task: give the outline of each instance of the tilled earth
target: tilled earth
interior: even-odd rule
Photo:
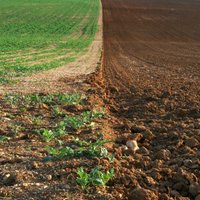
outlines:
[[[138,139],[140,149],[137,153],[133,155],[133,163],[128,162],[127,166],[123,166],[124,174],[128,176],[134,171],[138,172],[133,182],[126,183],[127,185],[126,189],[130,199],[200,199],[200,81],[200,2],[196,1],[178,0],[174,1],[120,0],[103,0],[104,47],[103,68],[102,74],[106,85],[106,96],[109,100],[110,109],[113,114],[119,118],[134,123],[141,128],[124,130],[121,134],[126,136],[128,132],[135,134],[141,134]]]
[[[87,103],[70,107],[58,102],[48,105],[39,103],[31,107],[25,104],[21,106],[8,103],[4,96],[0,96],[0,119],[1,125],[0,132],[1,136],[7,136],[11,139],[0,144],[0,199],[99,199],[162,200],[200,200],[200,194],[200,69],[200,1],[173,1],[121,0],[103,0],[104,46],[103,65],[99,72],[79,86],[87,96]],[[60,145],[58,140],[47,143],[34,131],[45,127],[49,130],[66,115],[75,116],[85,111],[105,108],[108,117],[95,120],[96,128],[86,127],[76,130],[60,139],[65,143],[61,145],[73,147],[76,138],[92,141],[96,140],[99,134],[104,133],[104,138],[114,141],[105,145],[109,153],[115,155],[115,159],[111,162],[106,158],[95,157],[90,160],[86,157],[65,159],[54,161],[44,162],[44,158],[49,156],[45,146]],[[83,191],[76,181],[77,169],[80,165],[84,167],[88,172],[97,165],[104,170],[114,169],[116,175],[108,182],[106,187],[88,187]],[[130,140],[136,140],[140,148],[136,151],[127,148],[126,143]],[[64,114],[55,117],[53,110],[57,106]],[[45,97],[47,94],[39,94]]]

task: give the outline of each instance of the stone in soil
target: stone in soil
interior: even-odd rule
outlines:
[[[126,142],[126,146],[132,150],[134,152],[139,149],[138,145],[136,140],[129,140]]]

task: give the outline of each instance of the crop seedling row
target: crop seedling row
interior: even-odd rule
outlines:
[[[85,52],[93,40],[97,30],[97,24],[99,13],[99,0],[52,0],[48,1],[44,0],[28,0],[0,0],[0,50],[0,84],[5,84],[12,83],[12,78],[15,77],[27,75],[42,70],[46,70],[65,65],[68,63],[74,61],[79,56]]]

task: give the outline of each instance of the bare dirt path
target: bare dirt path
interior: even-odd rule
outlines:
[[[64,66],[49,70],[37,73],[27,77],[21,77],[17,79],[17,83],[15,84],[4,86],[0,86],[0,94],[11,93],[32,93],[36,92],[38,93],[42,92],[44,93],[67,92],[76,90],[76,83],[80,83],[86,78],[88,74],[90,74],[96,70],[96,68],[99,64],[101,58],[102,48],[102,10],[100,7],[100,11],[98,23],[98,30],[94,39],[87,52],[79,56],[75,61]]]
[[[104,45],[103,68],[103,76],[107,90],[106,94],[110,101],[110,110],[119,118],[135,123],[136,128],[132,127],[121,131],[121,137],[126,136],[127,132],[131,134],[141,133],[142,140],[140,136],[138,140],[141,150],[133,156],[134,160],[131,165],[121,166],[122,171],[127,175],[129,181],[125,189],[130,199],[200,199],[200,149],[200,22],[200,2],[194,0],[190,1],[186,0],[155,0],[151,1],[143,0],[103,0]],[[195,187],[196,192],[192,191]],[[144,189],[137,189],[141,187]]]

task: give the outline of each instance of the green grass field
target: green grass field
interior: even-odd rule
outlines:
[[[91,43],[97,30],[97,24],[99,13],[99,0],[0,0],[0,83],[7,83],[13,77],[28,75],[40,70],[45,70],[61,66],[75,60],[78,55],[84,52]]]

